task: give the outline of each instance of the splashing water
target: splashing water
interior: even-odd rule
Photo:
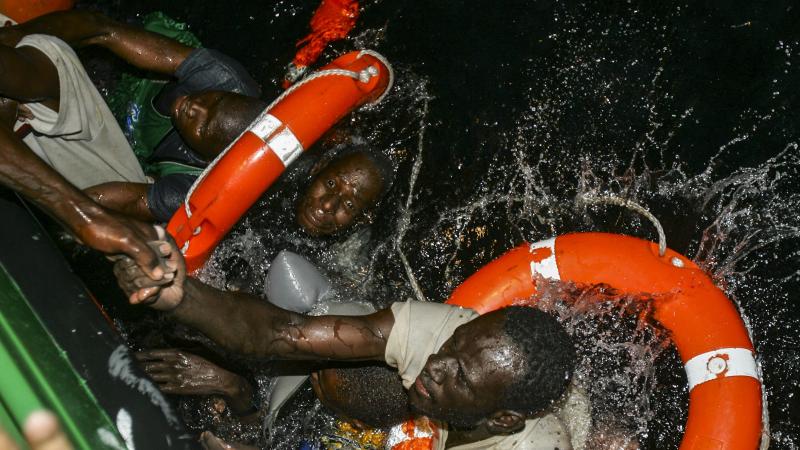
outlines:
[[[671,248],[688,256],[710,273],[740,310],[752,334],[765,382],[772,449],[800,448],[800,351],[798,300],[800,289],[800,127],[797,122],[800,51],[795,6],[741,1],[720,6],[666,2],[588,3],[567,1],[508,1],[501,7],[483,0],[427,4],[404,0],[366,3],[352,44],[377,48],[395,64],[398,85],[384,103],[371,110],[359,112],[337,127],[320,148],[333,151],[355,142],[385,152],[397,165],[397,181],[372,218],[351,234],[324,240],[309,239],[294,225],[293,208],[318,154],[300,159],[232,232],[200,275],[218,288],[236,284],[260,294],[270,261],[282,248],[296,251],[320,266],[343,292],[381,307],[410,297],[442,302],[466,277],[514,245],[576,231],[608,231],[655,239],[653,228],[640,217],[616,206],[588,206],[580,200],[587,195],[613,195],[643,204],[662,221]],[[592,393],[595,419],[636,435],[644,448],[676,448],[686,418],[686,382],[678,356],[650,321],[640,299],[611,297],[595,288],[548,285],[539,306],[557,315],[581,344],[578,381]],[[314,6],[284,0],[265,10],[259,1],[236,7],[246,20],[230,21],[239,35],[253,15],[282,31],[295,29]],[[276,448],[296,448],[297,435],[313,436],[327,417],[311,399],[296,402],[275,441]],[[278,79],[288,55],[253,56],[257,46],[220,48]],[[203,40],[213,42],[214,24],[197,21],[196,29],[211,28]]]

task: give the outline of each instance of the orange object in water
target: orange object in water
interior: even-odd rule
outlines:
[[[421,416],[413,419],[410,419],[403,423],[395,426],[389,431],[389,438],[388,447],[392,450],[428,450],[432,449],[434,440],[438,440],[440,435],[438,427],[426,417]]]
[[[74,0],[0,0],[0,13],[12,19],[18,23],[22,23],[45,14],[56,11],[71,9],[74,5]]]
[[[338,58],[329,65],[288,90],[259,116],[241,136],[213,162],[188,193],[186,201],[171,218],[167,229],[184,253],[188,269],[192,271],[202,266],[220,240],[260,196],[283,172],[286,167],[333,125],[352,110],[366,103],[379,101],[391,87],[392,79],[391,68],[380,55],[367,51],[355,51]]]
[[[357,0],[323,0],[315,12],[310,23],[311,32],[297,43],[298,50],[288,70],[284,80],[284,88],[288,87],[304,74],[308,67],[316,61],[330,42],[344,38],[354,27],[359,14],[359,5]]]
[[[472,308],[482,314],[512,304],[519,300],[536,299],[535,276],[587,285],[605,284],[624,294],[656,294],[655,317],[669,331],[683,361],[689,383],[690,397],[688,421],[681,446],[681,450],[752,450],[758,448],[762,435],[762,386],[748,332],[735,306],[701,269],[685,257],[671,250],[660,257],[657,244],[627,236],[602,233],[575,233],[515,248],[487,265],[462,283],[446,303]]]

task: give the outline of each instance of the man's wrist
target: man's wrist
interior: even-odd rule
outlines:
[[[110,218],[109,212],[88,198],[77,195],[66,195],[62,204],[60,217],[73,234],[83,240],[90,239],[97,231],[97,227],[99,227]]]
[[[177,304],[170,310],[164,312],[171,318],[180,322],[191,321],[192,313],[192,299],[198,297],[199,293],[203,288],[203,284],[193,278],[186,276],[181,290],[181,297],[177,300]]]

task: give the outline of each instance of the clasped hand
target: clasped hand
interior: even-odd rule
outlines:
[[[166,272],[163,278],[159,280],[155,280],[148,276],[134,260],[126,256],[119,257],[114,264],[114,273],[120,287],[128,297],[130,304],[144,304],[158,310],[167,311],[172,310],[178,306],[183,299],[186,274],[186,267],[182,254],[170,236],[165,236],[163,240],[151,241],[147,243],[159,257],[161,265]]]

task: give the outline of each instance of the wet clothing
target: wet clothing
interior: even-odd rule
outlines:
[[[405,388],[410,389],[426,363],[429,355],[437,352],[458,327],[480,316],[473,310],[439,303],[427,302],[410,301],[394,303],[391,307],[395,322],[387,340],[385,352],[386,363],[397,368]]]
[[[156,177],[156,182],[148,189],[148,203],[151,213],[159,222],[167,222],[183,201],[193,182],[206,166],[207,162],[190,148],[172,126],[169,118],[171,105],[178,97],[189,94],[212,90],[228,91],[256,97],[260,94],[260,88],[240,63],[217,51],[201,48],[193,51],[181,64],[175,72],[176,81],[166,83],[148,104],[147,112],[140,112],[149,118],[139,123],[140,127],[150,128],[141,134],[149,143],[160,139],[147,158],[148,172]]]
[[[445,304],[408,301],[393,304],[391,308],[395,321],[394,325],[387,340],[385,359],[388,364],[397,367],[406,389],[410,388],[423,368],[429,356],[438,351],[458,327],[478,317],[477,313],[471,310]],[[527,420],[524,429],[520,432],[505,436],[494,436],[485,440],[452,448],[451,450],[550,450],[556,448],[563,450],[572,449],[569,436],[560,419],[554,413],[547,413],[536,418]],[[440,429],[440,437],[434,441],[434,450],[444,450],[448,432],[445,426]]]
[[[81,189],[108,182],[146,182],[146,178],[136,158],[110,110],[90,79],[74,51],[64,41],[52,36],[34,34],[24,37],[16,46],[37,48],[50,59],[57,70],[60,84],[59,112],[54,111],[40,103],[26,103],[35,118],[29,121],[34,131],[26,136],[23,140],[29,148],[72,184]]]
[[[146,172],[150,169],[147,161],[153,151],[170,131],[173,127],[168,111],[164,114],[158,113],[152,105],[152,100],[167,86],[167,80],[140,77],[127,73],[123,73],[113,92],[109,95],[107,100],[111,110],[119,120],[124,132]],[[162,35],[189,47],[198,48],[202,46],[200,41],[188,28],[187,24],[176,21],[162,13],[156,11],[145,16],[142,21],[142,25],[145,30]]]

